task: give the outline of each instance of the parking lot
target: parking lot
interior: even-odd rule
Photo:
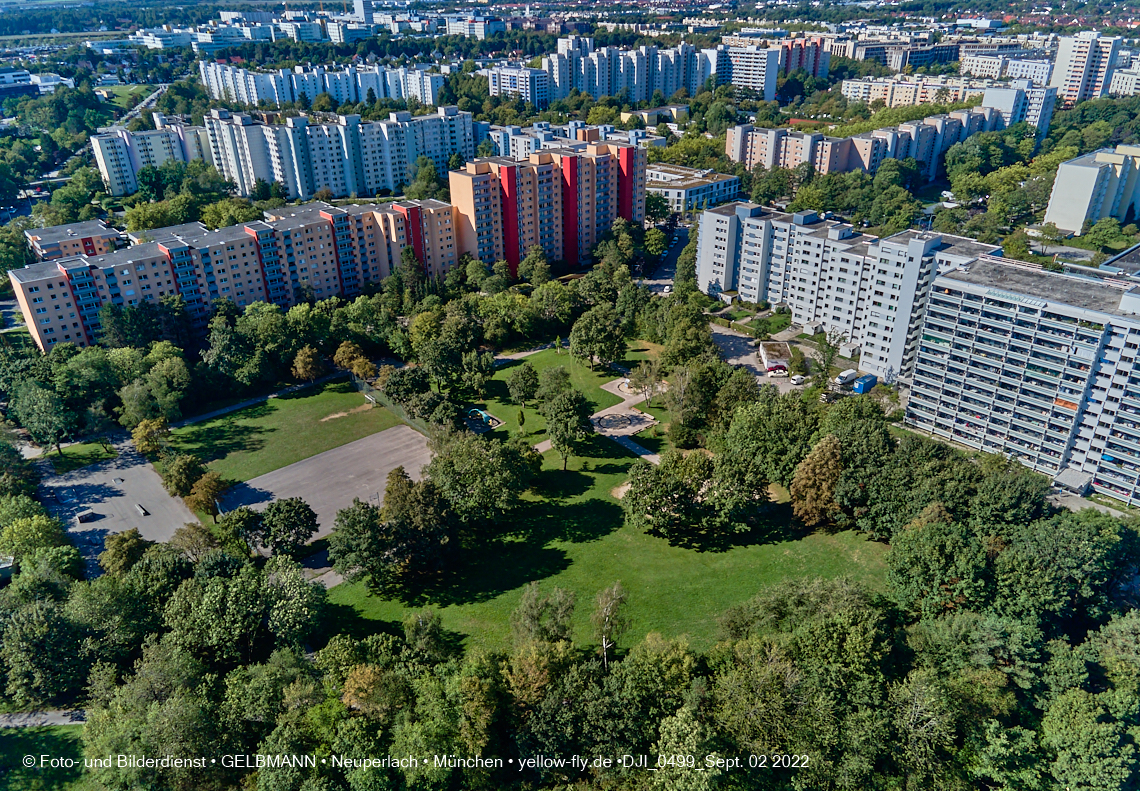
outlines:
[[[317,538],[326,536],[332,529],[336,512],[351,505],[356,498],[378,505],[382,504],[387,475],[396,467],[403,466],[412,478],[418,480],[421,468],[431,460],[426,437],[407,426],[401,425],[371,435],[271,472],[234,487],[223,497],[222,508],[228,510],[244,505],[260,509],[276,498],[301,497],[311,506],[318,516],[320,527]]]
[[[41,498],[52,515],[64,521],[84,557],[91,560],[102,550],[106,534],[138,528],[144,538],[154,541],[168,541],[178,528],[197,519],[180,499],[170,496],[162,486],[160,477],[146,459],[137,453],[128,440],[122,440],[115,446],[119,454],[116,458],[83,467],[63,475],[46,475],[40,487]],[[91,520],[77,525],[75,517],[83,511],[92,511]],[[51,469],[45,460],[45,471]]]

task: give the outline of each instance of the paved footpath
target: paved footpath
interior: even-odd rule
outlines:
[[[83,724],[86,720],[86,712],[82,710],[47,710],[24,713],[0,714],[0,728],[17,728]]]
[[[656,419],[647,413],[635,409],[633,405],[644,400],[643,396],[637,393],[627,394],[619,388],[626,380],[622,378],[603,384],[601,388],[622,398],[622,402],[606,408],[591,416],[591,422],[599,435],[608,437],[640,457],[654,464],[660,464],[660,457],[632,440],[632,436],[658,423]],[[545,440],[534,446],[540,454],[552,448],[551,440]],[[615,365],[618,370],[625,370]]]

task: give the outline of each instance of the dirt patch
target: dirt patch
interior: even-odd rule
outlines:
[[[331,414],[320,419],[320,422],[324,422],[368,410],[372,408],[372,404],[367,403],[347,411],[343,411]]]
[[[623,498],[632,485],[627,481],[612,489],[610,493],[612,497],[619,500]]]

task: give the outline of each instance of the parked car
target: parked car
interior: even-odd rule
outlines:
[[[790,379],[790,383],[795,386],[799,386],[804,384],[807,378],[803,375],[795,374]]]

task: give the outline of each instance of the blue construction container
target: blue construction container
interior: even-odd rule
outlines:
[[[871,374],[867,374],[856,379],[853,385],[853,391],[858,394],[863,394],[868,393],[874,388],[877,383],[877,377]]]

